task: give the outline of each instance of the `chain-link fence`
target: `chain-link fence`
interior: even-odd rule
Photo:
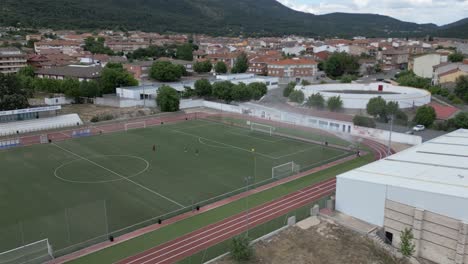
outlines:
[[[271,233],[275,231],[283,228],[287,226],[289,218],[294,216],[296,219],[296,221],[300,221],[310,216],[310,212],[312,207],[317,204],[321,208],[326,208],[326,201],[331,197],[324,197],[314,202],[300,208],[294,210],[283,215],[279,217],[257,226],[248,230],[248,237],[253,240],[260,238]],[[209,261],[228,252],[230,247],[231,240],[229,239],[224,241],[206,249],[199,252],[191,256],[186,258],[178,263],[183,264],[201,264]],[[244,233],[243,233],[238,236],[247,235],[245,231]]]

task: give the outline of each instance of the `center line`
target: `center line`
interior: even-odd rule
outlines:
[[[146,190],[175,204],[176,204],[181,207],[185,207],[185,206],[167,197],[136,182],[126,177],[125,177],[118,173],[101,165],[86,158],[82,156],[71,151],[61,147],[54,143],[51,144],[53,145],[60,149],[78,157],[81,159],[85,160],[93,164],[118,176],[125,180],[126,180]]]

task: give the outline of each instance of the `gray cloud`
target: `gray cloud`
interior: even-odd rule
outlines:
[[[435,23],[439,25],[447,24],[468,17],[468,0],[382,0],[378,1],[366,0],[334,0],[330,1],[322,0],[276,0],[293,9],[316,14],[323,14],[335,12],[362,13],[372,13],[390,16],[401,20],[419,23]]]

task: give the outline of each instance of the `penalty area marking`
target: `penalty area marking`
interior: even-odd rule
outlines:
[[[72,160],[68,162],[66,162],[61,165],[54,170],[54,176],[59,179],[66,182],[84,184],[95,184],[106,183],[125,180],[123,178],[119,178],[110,180],[92,181],[86,181],[70,180],[62,177],[58,175],[58,171],[59,171],[64,167],[70,164],[84,159],[79,158],[79,159]],[[94,158],[105,157],[125,157],[129,158],[138,159],[142,161],[146,164],[145,168],[134,174],[129,176],[123,176],[128,179],[135,177],[143,173],[148,170],[150,165],[148,161],[142,158],[137,156],[127,155],[96,155],[98,156],[93,156]]]
[[[53,145],[60,149],[73,155],[89,162],[115,175],[120,177],[122,179],[134,184],[143,189],[158,196],[167,200],[183,208],[185,206],[161,194],[149,188],[130,179],[125,177],[118,173],[101,165],[86,158],[62,147],[61,147],[54,143],[51,144]]]

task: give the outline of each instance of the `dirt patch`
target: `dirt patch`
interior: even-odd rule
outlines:
[[[77,113],[84,122],[88,122],[95,116],[99,116],[110,115],[114,117],[114,119],[124,119],[144,116],[157,113],[158,111],[157,109],[149,108],[141,108],[137,107],[125,108],[120,108],[107,106],[103,106],[91,104],[75,104],[71,105],[63,105],[60,114],[66,114]]]
[[[291,227],[274,236],[268,240],[259,242],[255,244],[255,260],[248,262],[261,264],[265,263],[278,264],[290,263],[299,264],[335,264],[339,263],[356,264],[406,264],[410,262],[396,258],[387,253],[385,250],[374,244],[374,242],[368,238],[333,223],[322,221],[319,225],[303,230],[297,227]],[[228,256],[214,263],[218,264],[232,264],[237,263]]]

